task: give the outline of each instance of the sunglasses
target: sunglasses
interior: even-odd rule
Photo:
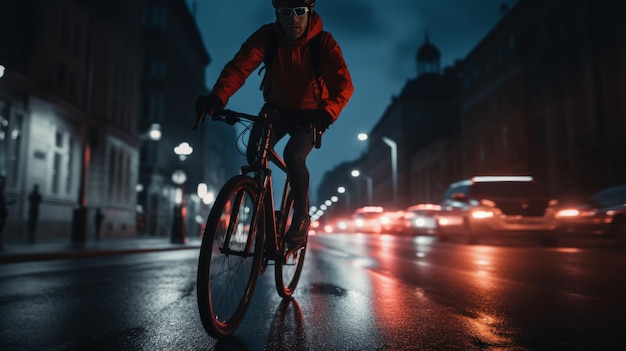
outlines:
[[[293,8],[278,8],[277,11],[281,17],[291,17],[294,15],[297,17],[301,17],[305,15],[309,10],[309,8],[307,7],[297,7]]]

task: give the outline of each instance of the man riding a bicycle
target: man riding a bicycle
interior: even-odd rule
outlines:
[[[313,9],[315,0],[273,0],[277,22],[263,25],[246,40],[230,62],[225,65],[209,96],[198,96],[195,107],[198,115],[205,113],[211,115],[225,107],[230,97],[243,85],[250,74],[266,60],[268,54],[272,55],[271,62],[266,62],[262,88],[265,102],[262,112],[278,111],[279,120],[273,124],[272,147],[288,133],[290,137],[285,147],[283,156],[287,167],[287,173],[291,183],[294,202],[294,218],[284,240],[289,244],[298,244],[306,241],[310,225],[309,208],[309,174],[305,160],[313,148],[315,139],[335,121],[353,93],[352,81],[340,48],[331,34],[323,30],[321,17]],[[254,125],[248,144],[248,161],[252,163],[257,145],[255,139],[260,133],[260,125]],[[319,35],[319,47],[312,47],[311,40]],[[316,56],[311,54],[311,50],[319,50],[319,62],[313,62]],[[313,67],[319,65],[319,72]]]

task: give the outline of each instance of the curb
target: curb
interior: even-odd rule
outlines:
[[[130,254],[135,254],[151,252],[158,252],[180,250],[192,250],[199,249],[201,245],[182,245],[180,246],[164,247],[142,248],[114,249],[101,249],[95,250],[91,249],[75,249],[67,251],[57,252],[26,253],[10,254],[4,254],[0,253],[0,264],[30,262],[54,260],[69,259],[112,256]]]

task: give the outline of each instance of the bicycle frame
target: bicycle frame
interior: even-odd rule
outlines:
[[[263,131],[260,138],[259,147],[253,164],[241,167],[241,174],[252,174],[260,189],[266,189],[260,193],[260,197],[257,202],[251,223],[256,227],[260,221],[256,217],[261,211],[261,206],[264,206],[264,216],[265,229],[262,235],[271,240],[273,250],[265,252],[265,258],[271,260],[276,260],[282,256],[282,241],[279,236],[285,227],[287,218],[283,213],[288,205],[290,189],[290,183],[287,176],[284,185],[279,209],[281,214],[280,221],[276,214],[276,208],[274,204],[274,189],[272,177],[272,171],[269,167],[270,161],[286,174],[287,173],[286,164],[271,146],[271,138],[273,131],[272,117],[263,111],[256,119],[254,123],[262,123]],[[245,253],[249,255],[253,244],[254,238],[249,236],[246,246]],[[240,113],[236,115],[249,119],[251,116]]]
[[[224,110],[211,117],[231,125],[244,119],[254,122],[263,128],[258,140],[253,140],[255,149],[248,149],[257,157],[248,165],[241,167],[241,173],[230,178],[220,191],[208,217],[200,252],[197,276],[197,300],[202,323],[209,335],[219,338],[231,335],[242,322],[254,291],[258,275],[264,272],[270,260],[274,261],[274,278],[278,294],[284,298],[291,297],[296,288],[302,271],[307,243],[286,249],[283,237],[291,213],[293,202],[290,183],[285,163],[271,146],[273,115],[262,113],[256,116],[228,110]],[[271,162],[287,175],[278,211],[274,203]],[[204,118],[200,116],[195,125]]]

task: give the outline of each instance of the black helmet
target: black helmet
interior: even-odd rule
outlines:
[[[315,4],[315,0],[272,0],[272,5],[273,3],[274,8],[287,7],[302,7],[300,6],[313,7]]]

